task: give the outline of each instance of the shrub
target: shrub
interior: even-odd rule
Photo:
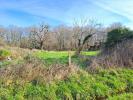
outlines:
[[[112,48],[105,51],[102,51],[102,52],[99,56],[92,59],[90,60],[92,61],[89,67],[89,69],[94,69],[94,70],[98,67],[105,68],[120,67],[133,68],[133,39],[129,40],[122,41],[121,43],[119,43]]]
[[[129,29],[124,27],[120,27],[120,28],[115,29],[109,32],[108,31],[107,37],[107,41],[105,43],[105,47],[107,48],[111,48],[117,44],[123,41],[124,40],[133,38],[133,31],[129,30]]]
[[[0,50],[0,57],[6,57],[10,55],[10,52],[7,50]]]

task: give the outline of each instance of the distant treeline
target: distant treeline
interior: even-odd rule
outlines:
[[[117,27],[121,26],[121,24],[117,23],[115,23],[109,26],[110,27],[105,27],[100,24],[95,22],[96,21],[86,21],[84,22],[75,22],[73,26],[60,25],[55,27],[51,27],[50,25],[43,23],[39,24],[35,26],[25,27],[25,28],[11,25],[13,26],[6,27],[0,26],[0,45],[4,45],[15,46],[23,48],[35,49],[54,50],[75,50],[83,43],[85,39],[88,34],[93,34],[93,36],[87,40],[83,48],[83,50],[95,50],[99,49],[106,40],[107,34],[109,31]]]

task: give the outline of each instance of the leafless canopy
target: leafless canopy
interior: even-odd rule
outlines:
[[[33,27],[31,30],[32,38],[32,42],[39,44],[39,48],[42,49],[43,49],[44,42],[45,42],[47,38],[47,34],[49,33],[49,26],[46,24],[40,24],[40,26],[38,27]]]

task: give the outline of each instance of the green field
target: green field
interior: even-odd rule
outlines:
[[[39,50],[33,53],[28,54],[28,56],[31,56],[31,59],[33,57],[37,59],[41,59],[44,64],[49,67],[51,64],[68,64],[68,51],[43,51]],[[72,57],[72,63],[79,65],[81,67],[85,67],[84,61],[85,63],[86,59],[87,58],[82,58],[75,56],[74,55],[75,52],[73,51],[71,51],[71,57],[72,55],[71,59]],[[4,61],[0,62],[0,67],[1,67],[11,64],[15,64],[23,62],[23,59],[19,59],[15,58],[16,59],[12,59],[12,61]],[[88,57],[92,56],[96,56],[99,52],[100,51],[91,51],[87,52],[81,52],[82,55]],[[24,58],[26,57],[21,57]]]
[[[41,59],[44,60],[44,61],[46,65],[55,64],[59,63],[60,64],[67,64],[68,62],[68,51],[47,51],[49,52],[45,51],[40,51],[38,52],[37,52],[34,54],[36,57]],[[84,64],[84,60],[85,62],[86,58],[80,58],[76,56],[74,56],[74,53],[76,52],[72,51],[71,50],[72,59],[72,63],[74,63],[81,66],[82,67],[86,66]],[[87,52],[82,52],[80,53],[84,56],[89,56],[87,57],[91,56],[95,56],[100,52],[98,51],[91,51]]]

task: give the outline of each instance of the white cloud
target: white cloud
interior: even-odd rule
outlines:
[[[133,0],[98,0],[94,2],[94,3],[104,9],[109,10],[107,11],[112,12],[122,16],[128,19],[129,21],[130,22],[126,22],[126,25],[133,27],[130,25],[133,25],[133,10],[132,12],[133,6]]]

